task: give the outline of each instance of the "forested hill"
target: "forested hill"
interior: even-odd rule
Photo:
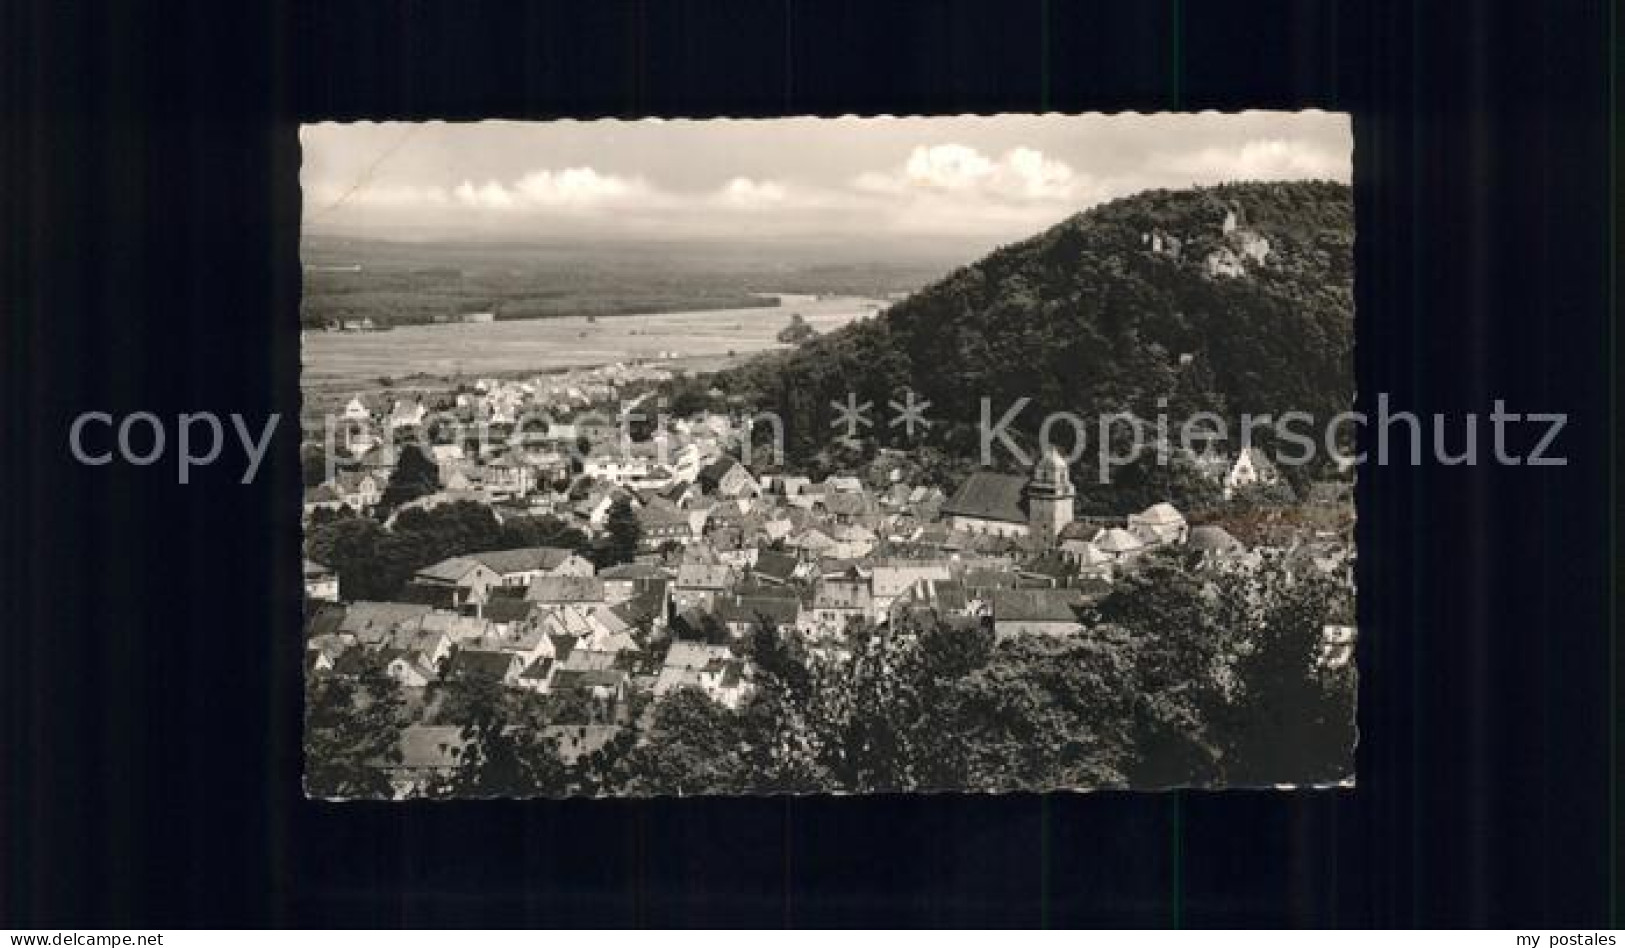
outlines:
[[[1048,410],[1076,411],[1088,419],[1125,409],[1149,418],[1165,410],[1175,419],[1200,409],[1227,414],[1305,411],[1323,419],[1350,408],[1353,396],[1352,198],[1348,186],[1327,182],[1232,183],[1185,191],[1149,191],[1092,208],[1022,242],[998,250],[901,301],[874,319],[813,340],[793,351],[764,356],[718,379],[723,390],[784,416],[793,457],[817,451],[830,436],[830,401],[844,401],[848,391],[876,404],[878,424],[864,432],[881,443],[903,444],[903,431],[885,425],[883,407],[907,388],[931,402],[932,442],[950,451],[973,435],[984,395],[993,401],[995,419],[1021,396],[1034,400],[1021,417],[1033,427]]]

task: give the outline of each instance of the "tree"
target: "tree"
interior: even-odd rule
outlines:
[[[696,688],[677,688],[656,702],[645,740],[623,758],[617,782],[624,792],[639,794],[737,793],[754,790],[754,780],[742,760],[743,745],[737,715],[713,701]]]
[[[601,568],[631,562],[636,556],[641,538],[641,526],[632,507],[630,499],[623,496],[612,502],[606,514],[606,533],[595,562]]]
[[[411,572],[450,557],[503,548],[503,529],[490,506],[472,501],[457,501],[438,505],[430,509],[412,508],[399,512],[391,529],[396,555]]]
[[[816,331],[808,324],[800,313],[793,313],[788,325],[777,334],[777,340],[782,343],[798,345],[811,339],[817,335]]]
[[[1126,726],[1133,690],[1130,664],[1124,650],[1109,642],[1031,636],[1001,643],[986,665],[948,683],[933,705],[941,710],[937,731],[953,738],[936,740],[923,773],[928,787],[1024,790],[1126,785],[1125,768],[1134,748]]]
[[[384,672],[382,659],[370,654],[358,676],[352,678],[327,675],[306,675],[305,786],[308,795],[324,798],[390,798],[394,793],[383,765],[401,761],[399,741],[403,702],[398,684]]]
[[[1214,782],[1218,777],[1218,750],[1211,732],[1229,700],[1228,684],[1236,645],[1235,631],[1220,610],[1216,591],[1174,555],[1153,555],[1112,587],[1114,591],[1096,606],[1091,624],[1120,636],[1132,664],[1133,692],[1136,698],[1128,726],[1136,754],[1128,766],[1128,777],[1135,786],[1160,787]]]
[[[509,549],[545,546],[569,549],[580,552],[589,549],[590,545],[586,533],[554,516],[533,517],[529,516],[519,516],[506,518],[500,525],[500,549]]]
[[[438,467],[417,444],[408,444],[400,449],[396,466],[382,495],[380,502],[382,508],[387,511],[395,510],[417,498],[437,492],[441,488]]]
[[[307,442],[301,445],[300,452],[302,483],[304,487],[309,488],[317,486],[327,481],[330,475],[328,470],[329,458],[324,448],[319,444]]]
[[[338,520],[312,530],[306,544],[306,554],[310,559],[333,568],[338,574],[341,597],[349,601],[386,598],[398,588],[400,579],[394,563],[389,561],[387,554],[388,533],[378,522],[367,518],[352,517]]]
[[[430,788],[433,795],[466,798],[557,796],[569,790],[566,770],[559,757],[555,742],[542,736],[535,728],[515,725],[503,685],[494,679],[475,676],[458,681],[453,687],[460,692],[459,715],[463,721],[459,734],[462,743],[456,754],[457,763],[451,775]]]
[[[1226,781],[1235,785],[1330,782],[1349,776],[1355,742],[1355,682],[1353,666],[1328,665],[1323,654],[1325,627],[1334,618],[1340,592],[1334,580],[1317,572],[1294,574],[1279,557],[1270,557],[1258,570],[1226,591],[1225,619],[1241,631],[1245,644],[1235,665],[1239,691],[1221,730]]]

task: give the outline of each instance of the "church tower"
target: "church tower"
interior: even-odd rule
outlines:
[[[1075,491],[1071,482],[1067,460],[1052,446],[1039,459],[1025,490],[1031,536],[1046,546],[1054,546],[1062,529],[1073,521]]]

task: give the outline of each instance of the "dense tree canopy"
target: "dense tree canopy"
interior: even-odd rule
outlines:
[[[379,502],[385,511],[394,510],[411,501],[435,492],[440,489],[439,467],[417,444],[407,444],[400,449],[396,465]]]
[[[870,320],[812,339],[794,351],[765,355],[715,380],[726,393],[782,416],[792,459],[813,461],[829,442],[828,406],[851,394],[881,406],[907,388],[932,403],[932,441],[952,456],[975,457],[982,398],[988,398],[994,420],[1023,398],[1031,400],[1010,428],[1017,443],[1032,444],[1041,418],[1063,410],[1091,419],[1125,410],[1150,420],[1163,413],[1176,423],[1201,410],[1227,417],[1302,411],[1323,422],[1352,404],[1352,199],[1347,186],[1326,182],[1233,184],[1193,190],[1148,192],[1099,206],[954,272]],[[1214,277],[1204,266],[1208,254],[1226,249],[1225,213],[1238,207],[1245,229],[1269,241],[1267,264],[1249,264],[1242,277]],[[1145,241],[1154,230],[1179,235],[1179,253],[1150,251]],[[880,425],[865,434],[876,444],[901,443],[902,429]],[[1232,420],[1229,447],[1234,451],[1238,437]]]

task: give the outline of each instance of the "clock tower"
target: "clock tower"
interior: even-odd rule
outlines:
[[[1061,530],[1073,521],[1075,491],[1070,480],[1068,463],[1056,449],[1051,447],[1039,458],[1024,492],[1028,507],[1029,529],[1032,538],[1046,546],[1054,546]]]

